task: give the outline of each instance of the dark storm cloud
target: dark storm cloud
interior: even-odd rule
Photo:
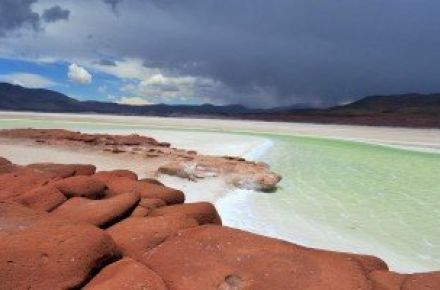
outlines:
[[[239,0],[64,0],[72,13],[68,25],[52,39],[48,36],[36,45],[36,40],[28,41],[29,51],[41,54],[50,53],[50,57],[65,59],[87,58],[97,60],[103,57],[117,60],[116,67],[126,58],[140,58],[148,68],[159,68],[168,75],[197,77],[203,80],[208,78],[214,82],[202,82],[207,89],[203,91],[203,96],[224,103],[241,103],[253,106],[271,106],[301,103],[333,104],[372,94],[388,94],[414,91],[423,92],[440,91],[440,16],[440,0],[372,0],[364,1],[342,0]],[[0,0],[0,33],[26,25],[38,27],[38,15],[31,11],[32,0]],[[105,8],[104,4],[118,11],[117,15]],[[89,40],[86,35],[94,35]]]
[[[0,36],[4,36],[6,32],[22,27],[24,25],[28,25],[37,30],[39,23],[39,15],[31,10],[31,5],[38,0],[0,0]]]
[[[137,33],[135,42],[130,43],[131,47],[117,48],[144,58],[147,65],[156,65],[194,75],[207,76],[220,80],[244,96],[240,101],[248,104],[265,103],[262,99],[255,100],[251,98],[253,90],[267,91],[267,96],[276,103],[311,102],[334,103],[369,94],[440,90],[438,78],[440,74],[440,21],[440,2],[436,0],[413,1],[409,0],[334,1],[322,0],[287,0],[265,1],[261,0],[225,1],[204,0],[184,1],[171,0],[163,1],[125,1],[119,4],[121,14],[142,11],[145,15],[144,26]]]
[[[103,0],[104,2],[105,3],[111,6],[112,10],[115,11],[116,11],[118,4],[124,0]]]
[[[114,61],[106,59],[102,59],[96,62],[96,63],[100,65],[107,66],[114,66],[117,64]]]
[[[66,9],[62,9],[59,5],[56,5],[46,10],[45,9],[42,15],[43,19],[47,22],[55,22],[59,20],[67,20],[69,19],[70,11]]]

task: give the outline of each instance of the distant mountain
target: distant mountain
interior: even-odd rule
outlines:
[[[0,83],[0,110],[18,111],[92,113],[153,116],[198,117],[249,119],[273,121],[331,123],[422,127],[435,127],[440,128],[440,94],[412,94],[381,96],[370,96],[346,105],[333,107],[325,109],[307,108],[305,104],[286,107],[279,107],[268,109],[250,109],[240,105],[234,105],[218,106],[210,104],[196,105],[170,105],[162,104],[135,106],[106,102],[90,101],[79,101],[55,91],[44,89],[32,89],[6,83]]]
[[[236,105],[216,106],[211,104],[195,105],[171,105],[161,104],[138,106],[134,106],[108,102],[88,101],[79,101],[58,92],[46,89],[32,89],[6,83],[0,83],[0,110],[23,111],[56,112],[90,112],[112,114],[143,115],[171,116],[186,115],[220,115],[239,114],[249,112],[250,110],[241,105]]]
[[[332,108],[329,110],[336,112],[355,112],[382,113],[419,113],[417,112],[426,113],[430,112],[433,113],[440,113],[440,94],[425,94],[427,95],[413,93],[413,94],[394,95],[382,96],[370,96],[346,105]]]
[[[55,91],[44,89],[31,89],[6,83],[0,83],[0,109],[5,110],[16,110],[23,111],[21,110],[44,111],[65,111],[70,109],[68,108],[76,108],[82,104],[78,101],[65,95]]]

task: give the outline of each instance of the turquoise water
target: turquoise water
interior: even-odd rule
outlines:
[[[225,224],[264,234],[282,238],[309,246],[373,254],[385,259],[394,270],[407,271],[440,270],[440,154],[417,152],[391,148],[383,146],[336,140],[261,134],[256,134],[274,141],[273,147],[262,159],[270,164],[274,170],[282,175],[283,179],[276,192],[268,194],[239,190],[228,193],[216,203],[224,220]],[[124,130],[145,128],[149,126],[135,126],[116,124],[82,123],[44,120],[34,121],[24,120],[0,120],[0,128],[25,127],[54,127],[78,130]]]
[[[285,212],[280,215],[280,219],[288,219],[288,215],[293,211],[298,215],[306,217],[308,221],[321,225],[330,225],[341,238],[341,248],[348,249],[344,244],[344,236],[351,237],[360,243],[359,252],[370,248],[389,258],[390,265],[396,268],[409,270],[430,269],[440,269],[440,155],[395,149],[389,147],[342,141],[313,138],[287,137],[276,137],[277,142],[274,149],[267,159],[275,171],[285,177],[281,183],[279,189],[271,198],[271,203],[276,203],[276,207]],[[337,247],[338,238],[323,234],[320,239],[334,239]]]

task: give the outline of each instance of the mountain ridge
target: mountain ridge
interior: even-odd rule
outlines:
[[[0,83],[0,110],[13,111],[27,111],[61,113],[89,113],[171,117],[203,117],[262,120],[269,121],[302,122],[331,123],[370,125],[401,126],[414,127],[431,127],[440,128],[440,93],[434,94],[422,94],[414,93],[395,95],[382,95],[368,96],[348,104],[321,109],[298,106],[279,107],[264,109],[251,109],[239,104],[226,105],[222,106],[210,104],[194,105],[177,105],[159,104],[136,106],[107,102],[103,102],[90,100],[86,101],[80,101],[53,90],[28,88],[7,83]]]

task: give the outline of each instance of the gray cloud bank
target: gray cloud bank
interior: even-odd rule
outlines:
[[[336,1],[320,0],[241,0],[194,0],[190,1],[174,0],[118,0],[70,1],[66,0],[58,2],[72,11],[66,35],[58,34],[59,42],[71,39],[75,44],[67,48],[53,40],[42,37],[41,43],[28,44],[34,51],[41,54],[48,53],[59,58],[95,58],[94,62],[104,59],[109,63],[126,58],[141,58],[146,67],[162,69],[171,75],[186,75],[197,78],[209,78],[218,84],[214,90],[203,89],[203,97],[225,103],[240,103],[250,106],[272,106],[298,103],[335,104],[366,95],[399,93],[412,91],[425,92],[440,91],[440,16],[440,2],[436,0],[377,0],[363,1],[341,0]],[[23,25],[38,26],[38,16],[29,7],[36,0],[3,0],[0,5],[0,34]]]

